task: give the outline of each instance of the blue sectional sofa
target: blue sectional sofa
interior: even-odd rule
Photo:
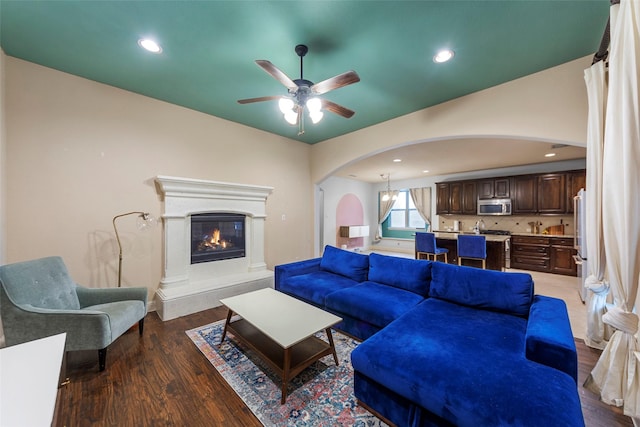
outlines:
[[[534,294],[534,285],[530,275],[523,273],[508,273],[377,254],[366,255],[326,246],[323,257],[275,266],[275,288],[344,318],[336,328],[364,341],[352,352],[355,394],[359,402],[387,421],[403,426],[584,426],[577,386],[577,355],[565,303],[561,300]]]

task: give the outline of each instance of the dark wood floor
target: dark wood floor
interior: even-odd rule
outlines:
[[[162,323],[156,313],[147,314],[144,333],[141,339],[136,329],[129,331],[109,347],[105,372],[98,372],[97,352],[71,352],[67,358],[67,375],[72,382],[61,389],[56,426],[239,426],[246,427],[262,425],[186,335],[184,331],[225,318],[226,310],[220,307]],[[589,348],[580,340],[576,340],[579,358],[579,390],[587,427],[633,426],[631,420],[623,415],[620,409],[603,404],[596,396],[581,386],[599,356],[599,351]]]

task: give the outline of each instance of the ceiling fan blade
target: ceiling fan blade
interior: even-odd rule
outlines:
[[[274,100],[277,100],[283,97],[281,96],[264,96],[266,97],[261,97],[245,99],[238,100],[237,102],[241,104],[245,104],[258,102]]]
[[[294,81],[290,79],[287,75],[269,61],[267,60],[255,60],[256,64],[273,77],[280,82],[292,92],[297,91],[298,87]]]
[[[326,110],[346,118],[351,118],[355,113],[355,112],[347,108],[335,103],[331,101],[326,100],[322,99],[323,108]]]
[[[360,81],[358,74],[354,71],[349,71],[333,77],[315,84],[311,87],[311,91],[316,94],[322,94]]]

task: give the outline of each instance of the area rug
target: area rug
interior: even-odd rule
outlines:
[[[250,351],[228,337],[220,344],[224,324],[224,320],[186,331],[188,336],[262,423],[266,426],[387,426],[383,422],[358,405],[353,390],[353,371],[350,360],[350,353],[357,346],[358,342],[334,331],[333,336],[339,363],[336,367],[332,356],[326,356],[312,365],[292,380],[289,385],[286,403],[281,406],[281,379],[271,372],[270,368]],[[324,332],[316,335],[326,341]]]

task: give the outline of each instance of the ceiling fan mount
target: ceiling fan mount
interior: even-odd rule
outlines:
[[[303,57],[308,53],[308,48],[307,46],[303,44],[300,44],[295,47],[295,51],[298,56],[302,58]]]
[[[265,60],[255,60],[256,64],[281,83],[288,89],[288,96],[269,96],[237,100],[241,104],[278,100],[280,108],[286,119],[290,124],[299,126],[299,136],[305,132],[303,123],[304,117],[303,112],[306,107],[314,124],[320,121],[323,115],[322,110],[326,110],[346,118],[352,117],[355,112],[347,108],[317,96],[328,92],[361,81],[356,71],[349,71],[325,80],[315,84],[311,80],[304,79],[303,70],[303,58],[308,52],[308,47],[302,43],[295,47],[296,54],[300,57],[300,78],[293,80],[269,61]]]

